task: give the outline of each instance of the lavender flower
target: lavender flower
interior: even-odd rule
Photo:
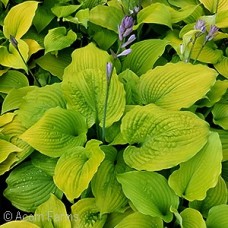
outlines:
[[[132,9],[134,10],[129,10],[130,14],[132,15],[136,14],[140,11],[140,7],[138,6],[136,6]]]
[[[218,33],[219,28],[217,26],[213,25],[211,25],[210,29],[206,37],[205,38],[205,42],[212,40],[216,35],[217,31]]]
[[[200,30],[200,32],[196,33],[196,37],[198,37],[202,35],[202,34],[206,32],[206,24],[204,20],[198,20],[195,25],[194,28],[196,30]]]
[[[122,41],[123,39],[124,38],[128,36],[133,31],[134,19],[130,16],[125,16],[122,20],[120,25],[118,26],[119,40]]]
[[[110,82],[113,70],[113,64],[110,62],[109,61],[106,65],[106,73],[107,81]]]
[[[18,49],[18,42],[15,37],[14,38],[11,34],[10,36],[10,40],[9,38],[11,44],[17,49]]]
[[[121,48],[124,48],[133,42],[136,38],[135,34],[132,34],[128,39],[126,42],[121,45]]]
[[[127,49],[121,52],[121,53],[117,55],[117,57],[124,56],[125,56],[131,53],[132,49]]]

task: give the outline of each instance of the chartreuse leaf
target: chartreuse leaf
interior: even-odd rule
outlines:
[[[4,5],[6,9],[7,3],[8,5],[9,0],[2,0],[1,1]]]
[[[0,92],[7,93],[9,93],[10,90],[14,88],[18,88],[22,87],[29,86],[29,83],[27,77],[22,73],[18,71],[12,70],[8,70],[4,75],[0,77]]]
[[[68,107],[80,112],[84,116],[86,117],[87,121],[89,127],[93,125],[95,122],[102,127],[104,115],[104,106],[106,94],[107,85],[107,81],[106,74],[104,70],[102,71],[98,69],[92,69],[84,70],[75,74],[69,74],[71,73],[64,74],[62,85],[63,92],[68,103]],[[108,100],[107,104],[106,121],[106,127],[111,126],[115,122],[119,120],[123,114],[125,106],[125,92],[123,86],[119,80],[117,75],[114,72],[112,75],[112,79],[110,83]]]
[[[136,30],[142,23],[152,23],[164,25],[170,27],[168,28],[172,28],[172,24],[171,15],[169,11],[169,6],[168,8],[165,4],[159,3],[152,3],[147,7],[143,8],[137,15],[137,20],[138,24],[135,27]]]
[[[57,5],[53,7],[52,6],[51,10],[53,13],[54,14],[59,18],[64,17],[66,17],[70,15],[79,9],[81,5],[67,5],[65,6]]]
[[[71,207],[72,215],[72,227],[83,228],[87,227],[94,228],[103,228],[103,226],[107,218],[107,215],[101,215],[96,205],[95,200],[94,198],[85,198],[78,201]]]
[[[206,193],[210,188],[215,187],[218,181],[218,178],[221,172],[222,150],[221,142],[217,133],[213,132],[209,136],[207,144],[203,147],[199,153],[198,153],[192,158],[184,163],[180,163],[180,168],[172,173],[169,178],[169,184],[171,188],[175,191],[177,195],[186,199],[190,201],[197,200],[202,200],[206,197]]]
[[[132,52],[132,53],[125,58],[123,64],[123,69],[128,69],[128,68],[138,75],[145,73],[154,66],[155,63],[165,51],[165,47],[167,46],[169,42],[165,40],[157,39],[151,39],[142,41],[136,43],[131,46]]]
[[[0,227],[5,228],[16,228],[14,227],[19,228],[38,228],[40,227],[36,225],[27,221],[10,221],[12,222],[8,222],[0,226]]]
[[[191,208],[187,208],[180,213],[180,214],[182,218],[182,228],[207,228],[206,225],[206,224],[202,216],[199,211],[196,210]]]
[[[158,107],[158,106],[152,104],[145,106],[137,106],[130,111],[126,113],[122,120],[121,129],[122,136],[127,143],[131,144],[124,150],[124,161],[131,167],[140,170],[144,170],[153,171],[173,167],[180,163],[188,160],[192,157],[204,146],[207,141],[208,132],[209,132],[207,123],[197,117],[197,116],[190,112],[169,111]]]
[[[77,35],[71,30],[67,31],[65,27],[56,27],[56,28],[49,30],[47,35],[45,36],[44,41],[45,50],[45,54],[49,52],[62,50],[63,49],[70,46],[77,38]]]
[[[22,149],[11,143],[5,140],[0,139],[0,163],[2,163],[9,155],[10,154],[15,152],[19,152],[23,150]]]
[[[12,111],[18,109],[21,104],[23,101],[23,97],[30,91],[34,90],[35,88],[35,86],[26,86],[28,87],[24,87],[17,89],[13,89],[8,93],[3,102],[2,107],[2,113],[7,113],[5,112]]]
[[[207,194],[205,199],[201,201],[196,201],[190,202],[189,206],[192,208],[196,209],[201,212],[204,217],[207,217],[208,213],[209,210],[214,206],[216,206],[222,204],[226,204],[227,202],[227,195],[228,193],[225,181],[220,177],[217,184],[214,188],[212,188],[207,191]]]
[[[44,49],[43,48],[36,40],[30,39],[24,39],[24,40],[28,46],[29,47],[29,51],[28,56],[31,57],[31,55],[39,51],[40,50]]]
[[[54,181],[58,188],[62,190],[65,194],[67,198],[71,201],[80,196],[83,191],[87,189],[89,184],[105,156],[103,151],[101,150],[99,146],[102,142],[95,140],[91,140],[87,142],[86,147],[75,147],[68,151],[63,154],[58,161],[55,170]]]
[[[0,127],[1,127],[7,124],[8,123],[10,123],[13,119],[15,115],[15,113],[6,113],[0,116]]]
[[[163,222],[161,218],[157,217],[152,217],[148,215],[145,215],[141,213],[137,212],[133,213],[124,218],[120,223],[115,226],[115,228],[140,228],[138,227],[145,228],[163,228]]]
[[[57,188],[54,183],[52,177],[40,169],[32,165],[31,162],[24,162],[24,163],[15,168],[10,174],[8,178],[6,179],[7,187],[4,192],[4,196],[17,208],[23,211],[30,212],[34,212],[37,207],[48,199],[51,193],[61,196],[62,194]]]
[[[200,1],[204,6],[206,8],[211,12],[214,13],[219,12],[224,10],[228,10],[228,2],[225,0],[200,0]]]
[[[9,48],[9,52],[6,46],[0,46],[0,64],[7,67],[18,69],[24,69],[27,73],[27,67],[16,49],[10,43]],[[29,48],[25,41],[21,40],[18,40],[18,48],[20,51],[21,55],[22,55],[24,60],[27,61],[28,58]]]
[[[228,57],[223,56],[221,60],[216,64],[214,66],[217,71],[223,76],[228,79]]]
[[[121,22],[121,21],[124,16],[123,11],[115,7],[109,6],[105,6],[99,5],[90,10],[90,14],[89,21],[93,23],[102,27],[106,28],[115,32],[118,33],[118,26]],[[111,17],[111,21],[110,19]]]
[[[228,227],[228,215],[227,217],[228,211],[228,205],[224,205],[226,204],[222,205],[219,205],[212,208],[210,210],[208,214],[208,217],[206,221],[207,228],[217,228]]]
[[[214,130],[218,133],[222,144],[223,156],[223,161],[224,161],[228,160],[228,131],[227,131],[220,129],[212,129]]]
[[[121,186],[117,180],[116,177],[117,170],[114,164],[116,160],[117,152],[114,148],[115,147],[107,146],[103,146],[102,149],[105,153],[105,159],[101,164],[98,169],[97,173],[95,174],[93,179],[92,182],[92,191],[95,198],[96,204],[101,214],[110,213],[116,211],[121,211],[123,208],[127,203],[127,199],[124,194]]]
[[[124,192],[126,196],[133,204],[136,209],[140,212],[145,215],[149,215],[153,217],[158,217],[162,219],[166,222],[170,222],[174,216],[170,211],[170,207],[177,209],[179,202],[178,198],[174,192],[168,185],[167,181],[163,175],[154,172],[142,171],[132,171],[125,173],[117,175],[117,179],[121,184]]]
[[[50,198],[46,201],[37,207],[36,212],[35,210],[34,216],[30,217],[29,216],[29,221],[33,220],[34,223],[40,227],[48,227],[63,228],[61,227],[67,228],[71,228],[71,223],[68,215],[67,214],[65,206],[62,201],[59,200],[54,194],[50,194]]]
[[[86,139],[86,135],[87,129],[85,119],[78,113],[71,110],[66,110],[59,107],[55,107],[57,108],[52,108],[45,112],[42,118],[20,136],[20,138],[26,142],[34,148],[44,154],[51,157],[58,157],[67,151],[70,150],[76,146],[81,146],[85,143]]]
[[[70,65],[65,69],[64,73],[64,77],[68,77],[68,75],[74,75],[75,78],[77,78],[76,73],[86,69],[98,69],[105,70],[106,68],[106,64],[111,61],[111,58],[106,51],[104,51],[96,47],[95,44],[91,43],[86,46],[75,50],[72,54],[72,61]]]
[[[212,112],[213,116],[213,122],[218,125],[222,127],[224,130],[228,130],[228,103],[216,103],[213,108]]]
[[[61,89],[61,84],[57,83],[54,84],[45,86],[46,87],[36,87],[25,95],[18,111],[16,111],[16,113],[19,119],[23,125],[27,128],[31,127],[34,124],[41,118],[48,109],[53,108],[58,106],[64,108],[66,107],[66,103]]]
[[[9,39],[11,35],[17,39],[19,39],[27,32],[30,27],[32,23],[33,17],[35,16],[35,12],[38,6],[38,2],[34,1],[28,1],[21,3],[11,8],[4,20],[3,32],[5,36],[5,37]]]
[[[198,100],[204,97],[214,83],[217,75],[216,71],[208,67],[199,64],[194,66],[189,63],[180,62],[176,63],[169,63],[164,66],[159,66],[154,69],[150,70],[140,78],[139,91],[141,98],[143,104],[155,103],[156,105],[161,106],[168,109],[174,110],[178,110],[182,108],[186,108],[191,106]]]

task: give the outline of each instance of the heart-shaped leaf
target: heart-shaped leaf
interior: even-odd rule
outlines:
[[[154,69],[149,71],[140,78],[139,91],[143,105],[144,104],[154,103],[165,108],[174,110],[178,110],[182,108],[186,108],[191,106],[198,100],[202,98],[208,92],[215,82],[217,72],[209,67],[201,65],[194,65],[181,62],[176,63],[169,63],[164,66],[157,67]]]
[[[98,69],[89,69],[78,72],[75,74],[69,74],[69,70],[64,76],[62,84],[62,88],[69,107],[79,112],[86,117],[87,121],[89,127],[93,125],[95,122],[102,127],[103,123],[104,113],[104,105],[106,97],[107,87],[107,79],[106,74],[104,70],[102,71]],[[125,107],[125,92],[123,86],[118,79],[118,76],[114,73],[113,73],[110,84],[109,91],[107,106],[106,117],[106,127],[108,127],[119,120],[123,114]]]
[[[127,113],[122,120],[121,129],[122,137],[131,145],[126,148],[124,152],[124,161],[131,167],[140,170],[144,170],[153,171],[173,167],[191,158],[203,147],[207,140],[207,137],[209,132],[207,123],[197,117],[197,116],[190,112],[170,111],[163,109],[153,104],[145,106],[137,106]]]
[[[51,157],[58,157],[67,151],[70,150],[76,146],[81,146],[85,143],[86,139],[86,135],[87,129],[85,119],[78,113],[70,110],[66,110],[59,107],[55,107],[57,108],[52,108],[47,111],[46,112],[41,119],[37,122],[19,137],[26,142],[34,148],[44,154]]]
[[[38,6],[38,2],[34,1],[26,1],[24,2],[19,4],[11,8],[4,20],[3,32],[5,36],[5,37],[9,39],[11,35],[17,39],[19,39],[27,32],[30,27],[32,23],[33,17],[35,16],[35,12]]]
[[[202,200],[206,197],[206,193],[210,188],[215,187],[218,181],[218,178],[221,172],[222,150],[222,146],[219,137],[218,133],[212,132],[209,136],[207,144],[203,147],[199,153],[198,153],[192,158],[186,162],[180,164],[180,168],[172,173],[169,178],[169,184],[174,190],[178,196],[183,197],[189,201],[198,200]]]
[[[173,219],[173,215],[170,211],[170,207],[177,209],[179,203],[179,199],[173,191],[168,185],[167,181],[163,175],[154,172],[140,171],[132,171],[125,173],[117,175],[117,179],[121,184],[124,192],[127,197],[133,204],[136,209],[140,212],[145,215],[149,215],[153,217],[158,217],[162,218],[165,222],[169,222]]]
[[[6,182],[8,185],[4,192],[4,196],[17,208],[23,211],[30,212],[34,212],[37,207],[48,199],[51,193],[54,193],[61,197],[61,192],[58,190],[53,181],[52,176],[48,175],[48,174],[32,165],[31,162],[25,162],[19,166],[14,169],[6,180]]]
[[[97,170],[100,164],[103,160],[105,156],[103,152],[99,146],[102,142],[95,140],[91,140],[87,142],[87,143],[85,148],[81,147],[75,147],[70,151],[64,153],[60,158],[56,166],[55,171],[54,180],[56,184],[65,194],[67,198],[71,201],[79,197],[84,190],[87,189],[89,184]]]

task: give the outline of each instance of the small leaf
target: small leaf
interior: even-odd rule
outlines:
[[[58,18],[65,17],[66,17],[77,11],[81,6],[82,5],[67,5],[65,6],[57,5],[53,7],[52,6],[51,10],[55,16],[56,15]]]
[[[0,116],[0,127],[1,127],[11,122],[13,119],[15,115],[14,113],[7,113]]]
[[[27,221],[23,221],[24,220],[20,221],[14,221],[8,222],[0,226],[2,228],[16,228],[14,227],[19,228],[26,228],[24,227],[29,228],[38,228],[40,227],[36,225]]]
[[[228,57],[223,56],[221,60],[217,63],[214,65],[215,69],[223,76],[228,79]]]
[[[213,108],[212,112],[213,116],[213,122],[218,125],[222,127],[224,130],[228,130],[228,103],[216,103]]]
[[[17,39],[19,39],[27,32],[30,27],[32,23],[33,17],[35,16],[35,12],[38,6],[38,2],[34,1],[27,1],[22,3],[21,3],[11,8],[4,20],[3,32],[5,36],[5,37],[9,39],[10,35],[11,35]]]
[[[58,157],[67,151],[70,150],[76,146],[81,146],[85,143],[86,139],[86,135],[87,129],[85,119],[78,113],[70,110],[66,110],[59,107],[55,107],[57,108],[52,108],[45,112],[42,118],[20,136],[20,138],[29,144],[37,150],[46,155],[52,157]]]
[[[198,100],[202,98],[208,92],[215,82],[217,72],[211,68],[201,65],[194,65],[181,62],[176,63],[169,63],[164,66],[157,67],[154,69],[149,71],[140,78],[139,91],[143,104],[154,103],[165,108],[173,110],[178,110],[182,108],[186,108],[191,106]]]
[[[51,194],[50,193],[50,198],[46,201],[37,207],[37,208],[34,215],[34,223],[38,225],[40,227],[58,227],[71,228],[71,225],[69,217],[67,214],[65,206],[62,201],[59,200],[55,195]],[[41,218],[42,219],[37,219],[37,218]]]
[[[30,212],[34,212],[37,207],[48,199],[50,195],[50,193],[54,193],[61,197],[60,192],[54,184],[52,177],[47,174],[43,171],[39,169],[34,166],[29,162],[25,162],[19,166],[14,169],[6,180],[7,185],[8,185],[4,192],[4,196],[17,208],[23,211]]]
[[[87,227],[94,228],[103,228],[104,223],[105,224],[107,217],[107,215],[100,215],[99,209],[97,207],[95,203],[95,199],[93,198],[83,198],[85,199],[81,199],[74,204],[73,204],[71,208],[72,213],[72,227],[83,228]]]
[[[228,131],[227,131],[220,129],[212,129],[214,130],[218,133],[222,144],[223,156],[223,161],[224,161],[228,160]]]
[[[107,81],[105,67],[102,71],[98,69],[92,69],[84,70],[75,74],[69,73],[65,74],[63,79],[62,86],[63,92],[68,103],[68,107],[69,107],[79,112],[86,117],[87,121],[89,127],[93,125],[96,121],[102,127],[104,115],[104,106],[106,94],[107,86]],[[108,127],[119,120],[123,114],[125,106],[125,92],[122,84],[119,82],[118,77],[114,72],[110,83],[108,101],[107,105],[106,120],[106,127]]]
[[[228,227],[228,216],[227,218],[228,210],[228,205],[224,205],[219,205],[214,207],[210,209],[207,220],[206,221],[207,228],[217,228]]]
[[[138,75],[145,73],[154,66],[155,63],[159,58],[164,53],[165,49],[169,42],[165,40],[155,39],[151,39],[142,41],[136,43],[131,46],[132,52],[132,53],[125,58],[123,62],[123,69],[128,69],[128,68]]]
[[[139,213],[140,212],[136,212],[134,213],[133,213],[124,218],[121,222],[116,225],[115,228],[140,228],[138,227],[145,228],[163,228],[163,223],[162,219],[161,219],[157,217],[153,217]]]
[[[206,197],[206,193],[210,188],[215,187],[218,181],[218,178],[221,172],[222,150],[221,142],[217,133],[213,132],[209,136],[207,144],[203,147],[199,153],[198,153],[192,158],[186,162],[180,164],[180,168],[172,173],[169,178],[169,184],[171,188],[175,191],[177,195],[186,199],[190,201],[197,200],[202,200]]]
[[[71,201],[80,196],[83,191],[87,189],[89,184],[97,170],[100,164],[104,158],[104,154],[102,150],[101,150],[99,146],[102,142],[95,140],[91,140],[87,142],[87,143],[85,148],[81,147],[75,147],[70,151],[65,152],[60,158],[56,166],[55,171],[54,180],[56,184],[65,194],[69,201]]]
[[[28,56],[31,57],[31,55],[35,54],[37,51],[38,53],[38,51],[43,49],[42,45],[41,47],[40,45],[36,40],[30,39],[24,39],[24,40],[28,46],[29,47],[29,51]]]
[[[140,170],[144,170],[153,171],[173,167],[191,158],[204,146],[207,141],[208,131],[208,124],[197,117],[197,116],[190,112],[170,111],[163,109],[153,104],[145,106],[137,106],[130,111],[122,118],[121,131],[123,139],[130,144],[124,151],[124,161],[131,167]]]
[[[149,215],[153,217],[159,217],[166,222],[170,222],[172,220],[173,216],[170,210],[171,206],[177,209],[179,202],[178,198],[168,185],[167,180],[160,174],[154,172],[140,171],[133,171],[117,175],[117,179],[121,184],[124,192],[126,196],[133,204],[136,209],[140,212],[145,215]]]
[[[77,38],[77,35],[71,30],[67,31],[65,27],[58,27],[48,31],[48,33],[45,37],[44,39],[45,53],[46,54],[49,52],[62,50],[63,49],[70,46]]]
[[[182,227],[185,228],[207,228],[206,224],[202,216],[199,211],[196,210],[191,208],[187,208],[180,213],[180,214],[182,218]]]

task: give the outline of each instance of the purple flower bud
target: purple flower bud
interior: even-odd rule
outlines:
[[[213,25],[211,25],[210,29],[205,39],[206,42],[211,40],[215,37],[217,32],[218,32],[219,28],[217,26]]]
[[[206,24],[204,20],[200,20],[200,18],[196,23],[194,27],[195,30],[200,30],[201,34],[206,32]]]
[[[10,34],[10,39],[9,39],[11,44],[17,49],[18,47],[18,43],[16,39],[16,38],[11,35]]]
[[[125,50],[119,54],[118,53],[117,57],[124,56],[125,56],[131,53],[132,49],[127,49]]]
[[[126,42],[121,45],[121,48],[125,48],[125,47],[133,42],[136,38],[135,34],[132,34],[128,39]]]
[[[113,64],[110,62],[109,61],[106,65],[106,76],[108,83],[111,79],[111,78],[113,70]]]
[[[134,19],[130,16],[125,16],[122,20],[120,25],[118,26],[119,40],[122,41],[124,37],[128,36],[132,32],[134,23]]]

